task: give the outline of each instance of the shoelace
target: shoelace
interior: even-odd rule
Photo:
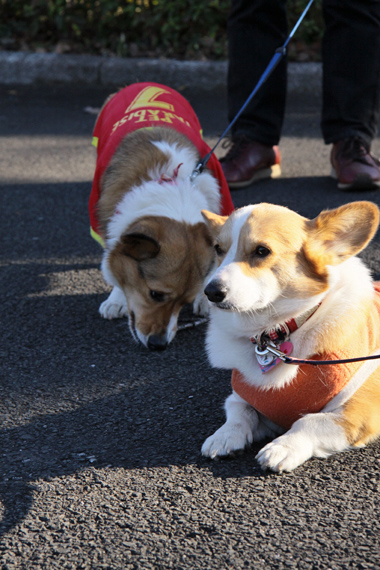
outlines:
[[[359,162],[363,164],[368,164],[367,157],[368,155],[374,160],[377,165],[380,165],[380,161],[370,153],[370,149],[368,144],[359,136],[354,136],[356,137],[351,137],[344,140],[338,154],[340,154],[342,158],[345,158],[353,162]]]
[[[245,135],[240,135],[235,137],[231,137],[225,140],[222,144],[222,148],[226,148],[231,147],[225,156],[220,159],[220,162],[231,161],[235,159],[250,142],[253,140]]]

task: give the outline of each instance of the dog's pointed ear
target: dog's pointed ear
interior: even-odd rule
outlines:
[[[344,205],[336,209],[328,211],[324,211],[316,218],[307,222],[310,237],[308,251],[323,251],[326,265],[336,265],[357,254],[364,249],[369,242],[374,236],[379,224],[379,209],[374,203],[365,201],[359,201]]]
[[[157,256],[160,250],[160,246],[156,239],[146,234],[133,232],[125,234],[121,237],[123,252],[127,256],[131,257],[137,261],[142,261],[147,259],[151,259]]]
[[[228,218],[228,216],[221,216],[206,210],[202,210],[201,213],[210,230],[213,234],[217,234]]]

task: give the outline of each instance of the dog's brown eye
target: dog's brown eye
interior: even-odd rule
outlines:
[[[157,302],[163,302],[165,298],[165,294],[164,293],[153,290],[150,290],[150,295],[153,300]]]
[[[220,246],[221,245],[217,244],[214,247],[215,251],[218,256],[220,256],[224,255],[224,251],[223,250]]]
[[[270,251],[267,247],[258,245],[260,246],[257,246],[253,254],[259,257],[264,257],[268,256],[271,252]]]

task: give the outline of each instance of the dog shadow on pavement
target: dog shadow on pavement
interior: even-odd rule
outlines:
[[[107,321],[99,317],[96,310],[106,294],[60,296],[56,295],[39,296],[34,293],[50,284],[49,274],[79,272],[78,266],[63,265],[50,267],[36,263],[29,263],[16,270],[24,274],[25,291],[20,283],[21,303],[9,302],[5,326],[6,333],[1,349],[2,375],[0,413],[2,424],[0,432],[0,500],[2,504],[0,534],[8,532],[27,515],[33,503],[33,483],[92,469],[104,468],[143,469],[148,467],[211,463],[201,458],[200,449],[204,439],[217,427],[223,416],[223,402],[230,389],[229,372],[210,369],[204,347],[205,325],[179,332],[167,350],[160,353],[152,352],[132,341],[127,320]],[[82,267],[83,272],[93,271],[92,264]],[[12,279],[12,269],[6,278]],[[24,295],[32,290],[33,295]]]

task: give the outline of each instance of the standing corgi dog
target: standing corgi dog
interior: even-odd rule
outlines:
[[[214,267],[215,256],[208,230],[201,214],[203,208],[219,214],[230,214],[233,210],[233,203],[220,165],[214,154],[209,160],[207,169],[192,180],[191,175],[199,162],[211,149],[203,140],[200,124],[191,106],[179,93],[165,86],[153,83],[138,83],[123,89],[108,99],[103,107],[95,125],[93,142],[97,149],[97,162],[89,205],[92,236],[104,246],[102,269],[106,281],[114,287],[110,295],[100,307],[100,314],[107,319],[128,316],[130,328],[134,338],[153,350],[162,350],[172,341],[176,332],[179,312],[186,303],[194,303],[194,311],[200,315],[208,309],[203,292],[205,280]]]
[[[207,349],[212,366],[232,370],[232,395],[225,401],[226,423],[204,442],[201,453],[212,458],[228,455],[256,441],[277,436],[258,453],[257,460],[262,467],[277,471],[291,471],[312,457],[322,457],[354,447],[362,446],[380,436],[380,359],[345,364],[311,365],[293,365],[285,363],[264,349],[268,344],[295,358],[326,361],[380,354],[380,286],[372,281],[369,271],[356,255],[367,245],[375,233],[379,222],[379,210],[375,204],[363,201],[351,203],[330,211],[324,211],[311,221],[284,207],[265,203],[243,207],[227,218],[207,212],[203,213],[211,231],[220,265],[206,286],[205,292],[211,304],[211,318],[207,336]]]

